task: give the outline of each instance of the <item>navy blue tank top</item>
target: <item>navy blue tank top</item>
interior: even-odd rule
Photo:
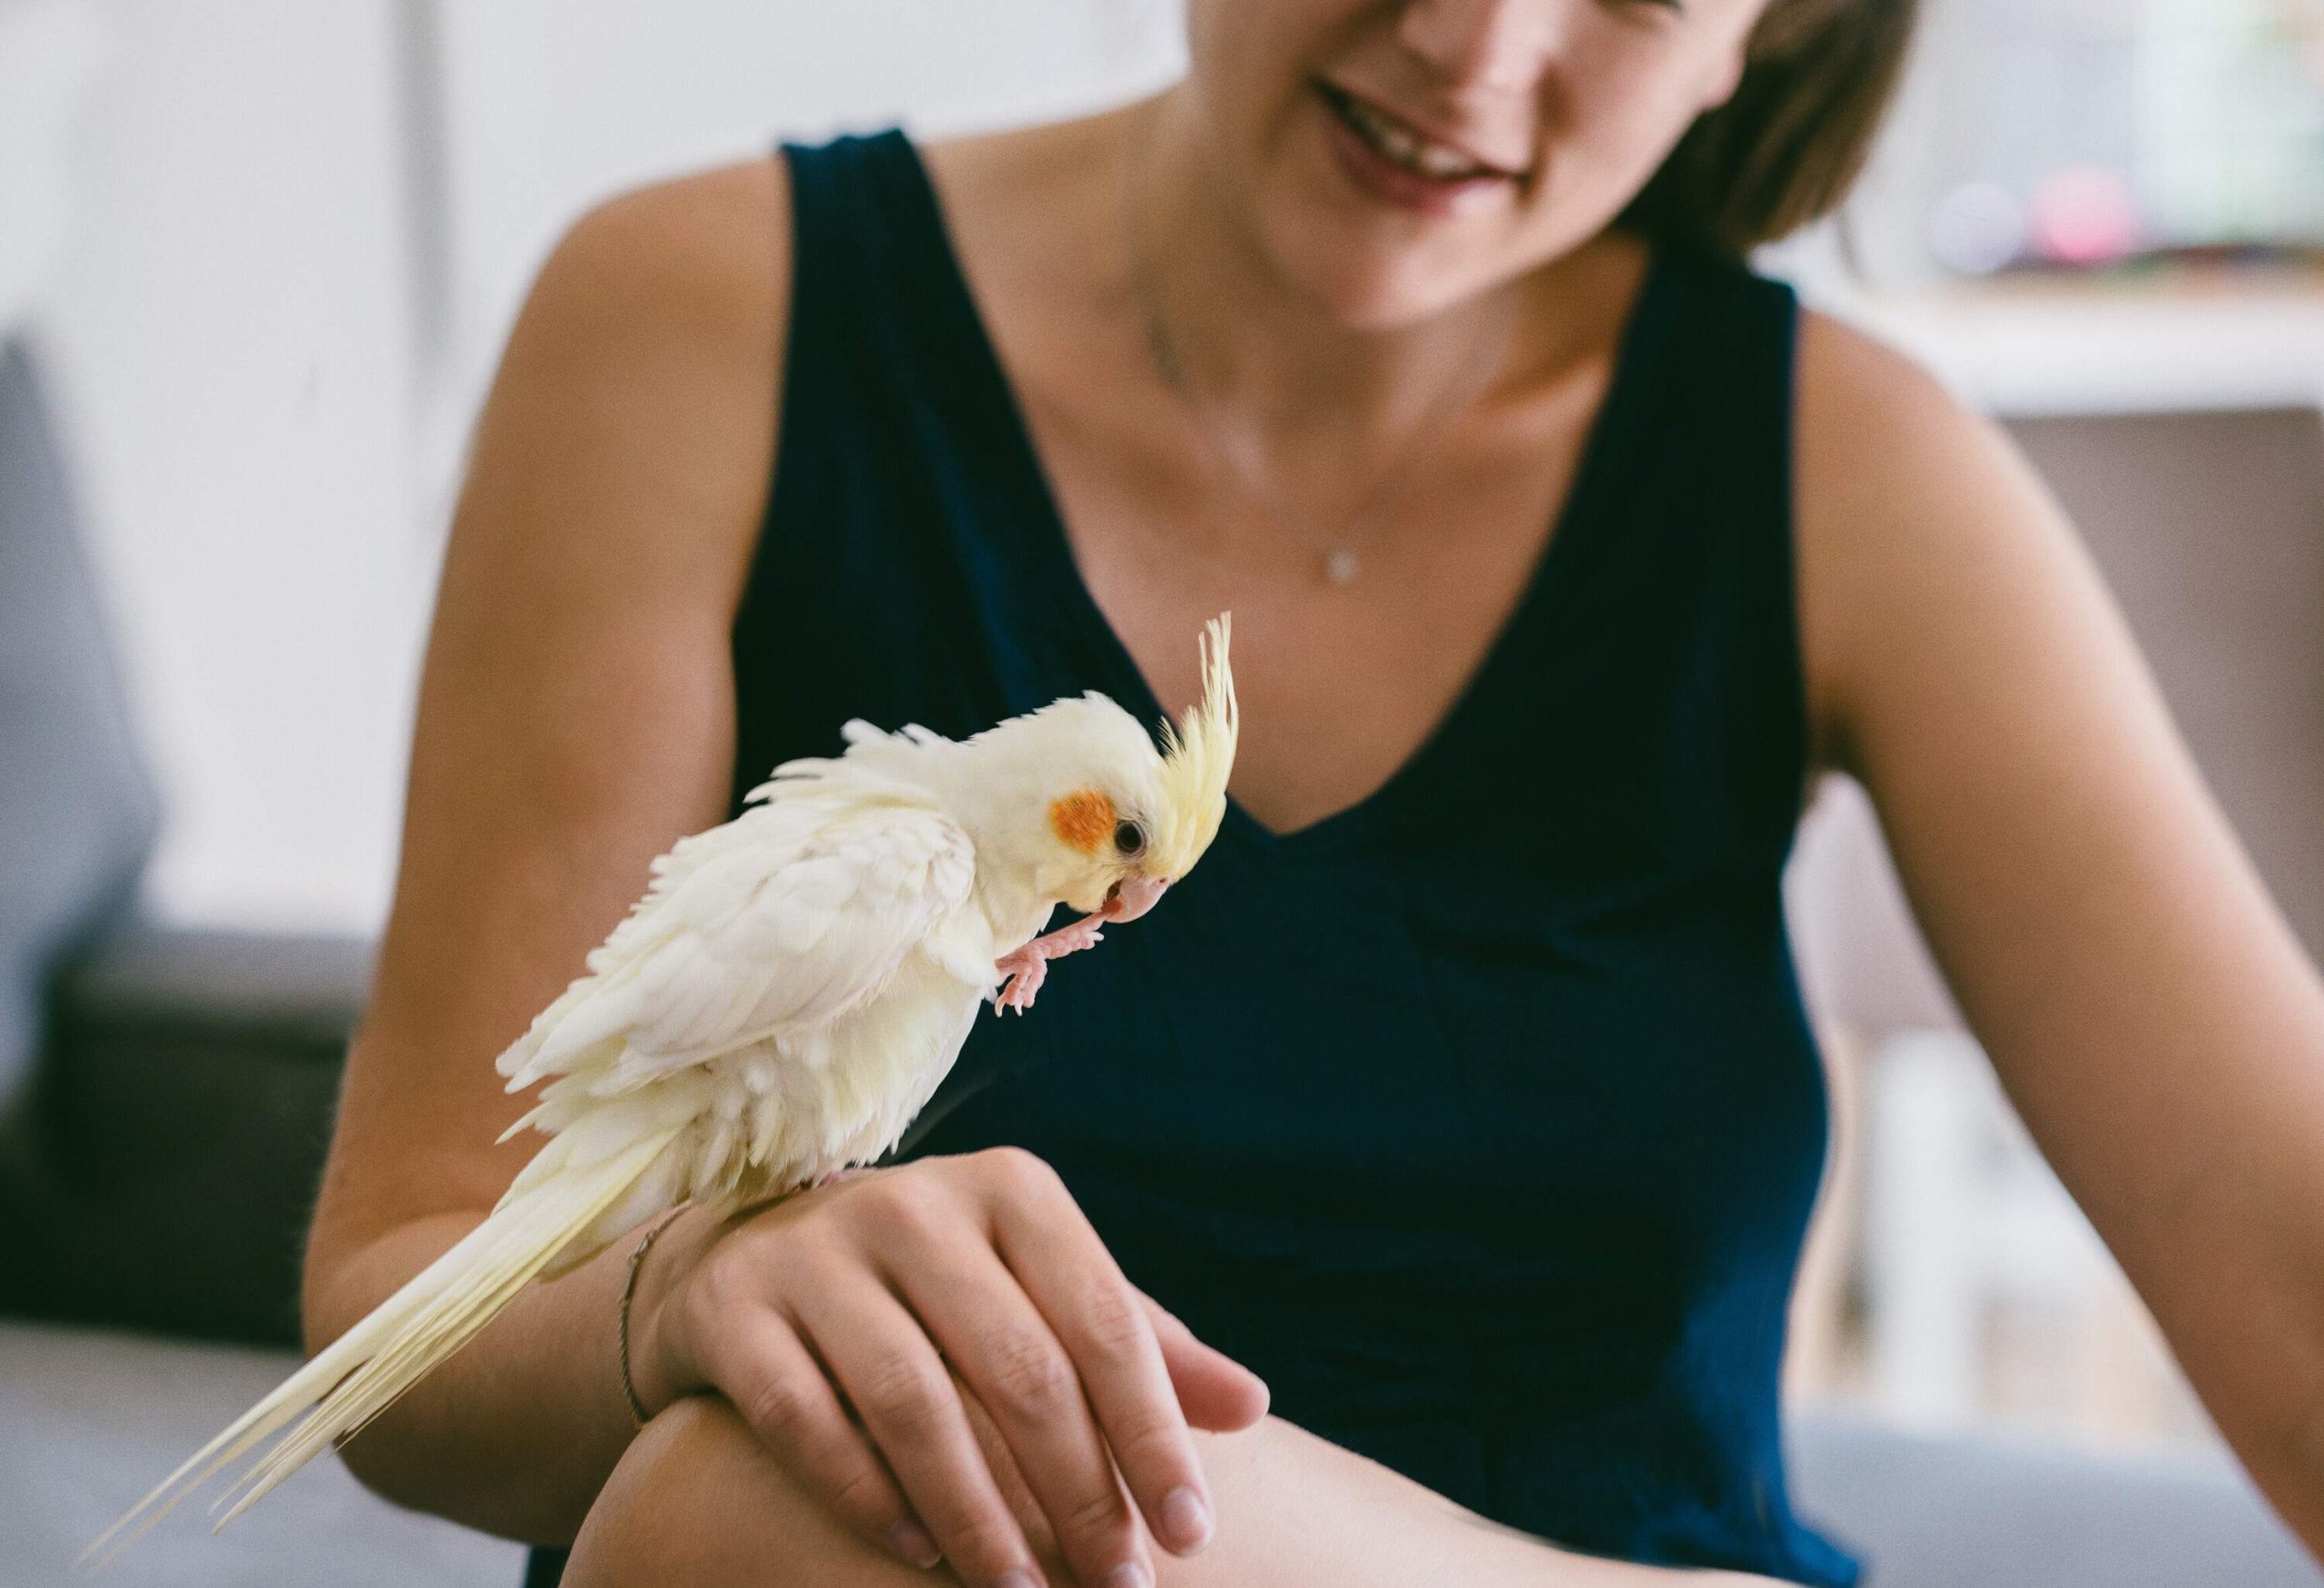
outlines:
[[[903,1149],[908,1156],[1019,1144],[1053,1164],[1132,1279],[1270,1384],[1275,1413],[1503,1523],[1595,1554],[1851,1584],[1856,1564],[1792,1515],[1779,1442],[1778,1379],[1794,1269],[1826,1153],[1827,1097],[1788,954],[1778,882],[1802,801],[1807,746],[1790,558],[1789,429],[1796,302],[1788,288],[1711,256],[1656,245],[1566,503],[1528,587],[1447,719],[1384,787],[1349,810],[1279,835],[1234,804],[1206,862],[1151,915],[1057,968],[1030,1019],[983,1019]],[[734,802],[781,760],[832,752],[847,717],[964,735],[1067,694],[1096,687],[1151,722],[1163,712],[1080,578],[1052,495],[912,144],[894,132],[785,149],[794,192],[795,272],[776,469],[758,555],[733,634],[738,725]]]

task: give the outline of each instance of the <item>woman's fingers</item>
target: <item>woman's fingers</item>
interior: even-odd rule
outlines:
[[[1181,1320],[1140,1291],[1137,1296],[1147,1316],[1184,1416],[1190,1426],[1212,1433],[1233,1433],[1253,1425],[1265,1417],[1271,1397],[1265,1381],[1233,1358],[1200,1340]]]
[[[1207,1485],[1147,1310],[1052,1171],[1030,1159],[1008,1171],[1019,1181],[999,1203],[994,1232],[998,1252],[1068,1354],[1124,1481],[1157,1542],[1175,1553],[1190,1554],[1208,1542],[1213,1521]],[[1027,1476],[1039,1493],[1041,1478],[1028,1466]],[[1021,1465],[1027,1453],[1011,1439]]]
[[[1029,1153],[1001,1149],[876,1171],[770,1206],[734,1223],[690,1267],[679,1303],[653,1312],[675,1388],[703,1383],[721,1390],[795,1477],[864,1535],[918,1565],[936,1548],[968,1588],[1038,1588],[1046,1559],[1088,1588],[1143,1588],[1156,1578],[1139,1516],[1160,1545],[1182,1555],[1202,1548],[1212,1529],[1209,1494],[1189,1427],[1236,1430],[1265,1414],[1265,1385],[1195,1336],[1128,1283],[1055,1173]],[[1005,1445],[1008,1460],[992,1462],[979,1435]],[[1019,1522],[1029,1500],[1037,1524]]]
[[[836,1515],[865,1537],[915,1566],[930,1569],[940,1561],[940,1548],[914,1517],[884,1464],[846,1413],[822,1368],[784,1321],[768,1317],[740,1332],[725,1348],[733,1363],[721,1375],[729,1402],[803,1488],[820,1496]]]
[[[953,1368],[953,1376],[974,1435],[1003,1496],[1045,1569],[1055,1582],[1071,1582],[1071,1570],[1060,1558],[1058,1542],[1047,1516],[1024,1479],[1002,1435],[974,1393]]]
[[[881,1451],[915,1513],[966,1588],[1038,1588],[1043,1579],[1032,1551],[1000,1492],[973,1435],[953,1381],[921,1325],[893,1296],[867,1275],[852,1275],[806,1289],[799,1303],[800,1320],[810,1343]]]
[[[981,1244],[964,1241],[930,1251],[891,1275],[1006,1445],[1018,1475],[1045,1517],[1076,1582],[1095,1588],[1139,1588],[1155,1581],[1151,1563],[1084,1391],[1088,1366],[1071,1356],[1010,1272]]]

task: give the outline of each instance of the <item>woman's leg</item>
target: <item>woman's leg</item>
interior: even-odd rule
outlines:
[[[949,1578],[908,1568],[861,1542],[794,1485],[725,1401],[690,1396],[656,1415],[631,1445],[592,1507],[573,1546],[563,1588],[649,1588],[680,1583],[705,1588],[923,1588]]]
[[[1190,1561],[1155,1552],[1163,1588],[1354,1588],[1453,1581],[1473,1588],[1669,1588],[1762,1583],[1726,1573],[1674,1573],[1573,1555],[1490,1523],[1383,1467],[1274,1418],[1237,1435],[1196,1435],[1217,1510],[1216,1542]],[[704,1396],[683,1400],[654,1420],[624,1457],[581,1529],[565,1580],[568,1588],[922,1588],[956,1583],[948,1571],[917,1572],[861,1542],[797,1488],[724,1402]],[[1070,1588],[1041,1528],[1029,1529],[1053,1588]]]

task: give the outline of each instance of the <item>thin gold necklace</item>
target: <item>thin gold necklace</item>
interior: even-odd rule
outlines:
[[[1139,222],[1138,204],[1152,141],[1151,123],[1134,134],[1125,189],[1125,230],[1132,284],[1141,312],[1148,354],[1157,375],[1187,411],[1191,426],[1212,458],[1286,535],[1316,559],[1322,576],[1334,585],[1351,585],[1363,572],[1362,553],[1383,523],[1412,467],[1430,441],[1481,396],[1502,361],[1500,355],[1515,318],[1515,302],[1478,350],[1483,377],[1472,382],[1465,364],[1386,469],[1373,481],[1337,535],[1273,487],[1263,463],[1237,450],[1189,378],[1167,318]],[[1485,357],[1487,340],[1496,345],[1492,356]]]

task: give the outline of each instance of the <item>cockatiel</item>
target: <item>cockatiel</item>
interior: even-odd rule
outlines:
[[[1141,916],[1205,853],[1221,822],[1239,727],[1223,616],[1206,626],[1201,698],[1157,749],[1144,727],[1102,694],[1064,699],[955,743],[915,725],[891,734],[852,721],[840,757],[787,762],[748,795],[741,816],[682,841],[653,863],[650,888],[565,991],[496,1061],[511,1092],[554,1077],[505,1139],[528,1126],[550,1136],[484,1222],[204,1447],[90,1547],[92,1553],[288,1425],[220,1501],[222,1525],[332,1443],[353,1433],[468,1340],[528,1282],[568,1269],[683,1200],[736,1206],[820,1180],[891,1149],[952,1065],[983,1001],[1021,1011],[1032,1004],[1050,959],[1095,944],[1102,925]],[[1059,902],[1085,913],[1070,926],[1037,936]]]

